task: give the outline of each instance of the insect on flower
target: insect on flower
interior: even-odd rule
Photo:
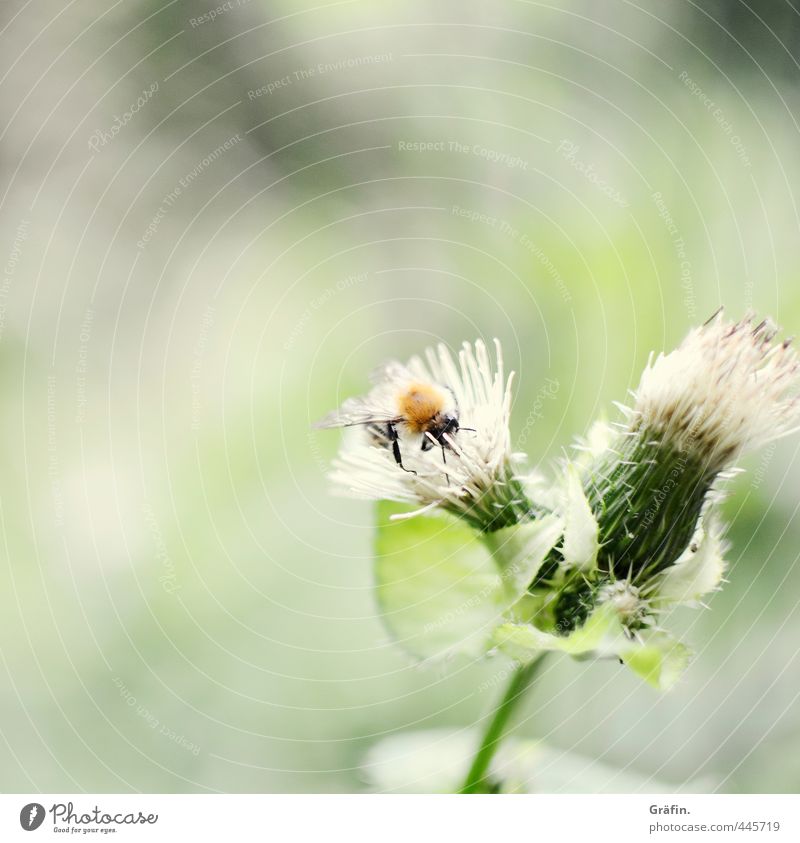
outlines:
[[[376,444],[390,447],[395,461],[400,468],[409,473],[416,474],[417,470],[404,467],[400,441],[416,438],[423,452],[437,446],[441,447],[442,459],[446,464],[446,449],[453,451],[453,439],[460,429],[475,432],[475,428],[461,428],[458,404],[452,389],[414,375],[405,367],[396,363],[391,363],[378,370],[373,377],[375,388],[365,396],[348,399],[339,410],[333,411],[317,424],[321,428],[364,426]]]
[[[482,531],[493,531],[521,519],[530,511],[530,504],[516,476],[510,444],[509,423],[512,375],[504,375],[500,343],[495,341],[493,358],[482,341],[464,343],[456,355],[441,344],[403,363],[391,361],[373,373],[371,389],[364,396],[348,398],[341,407],[321,420],[316,427],[348,427],[330,476],[335,491],[362,499],[389,500],[420,507],[416,511],[393,517],[404,519],[438,506],[465,519]]]

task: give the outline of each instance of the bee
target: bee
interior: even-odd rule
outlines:
[[[441,448],[443,462],[446,463],[446,450],[453,450],[450,440],[461,430],[475,430],[460,426],[458,405],[453,391],[448,387],[421,379],[397,364],[391,364],[378,372],[376,386],[364,397],[348,399],[339,410],[332,412],[315,426],[322,428],[345,427],[363,425],[375,443],[391,449],[396,463],[403,470],[414,475],[418,472],[404,466],[399,442],[409,437],[421,437],[421,451],[427,451],[437,446]]]

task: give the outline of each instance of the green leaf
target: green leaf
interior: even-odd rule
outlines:
[[[723,556],[725,548],[720,525],[712,520],[704,519],[710,522],[703,524],[701,536],[682,555],[675,564],[665,570],[660,576],[654,599],[666,602],[680,602],[695,603],[718,587],[726,567]]]
[[[570,465],[567,471],[567,485],[563,555],[567,566],[574,567],[587,572],[596,568],[599,545],[599,526],[584,492],[580,477],[576,466]]]
[[[483,540],[489,550],[502,578],[509,605],[515,603],[526,594],[528,586],[535,578],[548,555],[563,534],[563,520],[554,515],[547,515],[537,520],[515,525],[486,535]]]
[[[592,613],[584,624],[565,636],[543,631],[530,624],[504,624],[495,631],[494,641],[501,651],[517,661],[528,662],[543,650],[559,651],[575,656],[593,652],[607,654],[614,651],[615,647],[622,638],[622,626],[617,616],[609,606],[601,606]]]
[[[455,650],[473,655],[483,654],[489,646],[492,630],[502,619],[502,613],[509,603],[502,578],[489,550],[475,531],[453,518],[418,516],[405,520],[391,521],[390,516],[407,510],[395,504],[380,502],[377,507],[378,521],[375,548],[375,572],[377,597],[384,622],[395,639],[410,652],[421,658],[439,657]]]
[[[559,651],[575,657],[594,655],[600,657],[617,656],[639,676],[653,686],[662,690],[671,687],[686,668],[690,655],[689,650],[666,633],[659,631],[640,631],[634,639],[624,632],[621,622],[610,605],[602,605],[591,614],[584,625],[565,637],[542,631],[530,624],[504,624],[496,630],[494,640],[500,650],[518,662],[527,663],[543,650]]]
[[[690,658],[690,650],[662,631],[645,634],[642,642],[633,642],[619,653],[621,659],[638,675],[653,686],[662,690],[667,689],[675,683],[687,666]]]

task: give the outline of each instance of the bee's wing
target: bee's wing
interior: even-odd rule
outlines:
[[[350,398],[337,410],[331,412],[313,426],[317,428],[329,428],[371,424],[399,423],[402,419],[389,411],[386,407],[382,407],[378,402],[371,401],[366,398]]]
[[[412,374],[407,367],[396,361],[389,361],[377,367],[371,372],[369,377],[372,384],[376,386],[391,384],[398,386],[404,382],[408,382],[414,379]]]
[[[396,395],[402,392],[410,383],[419,380],[407,367],[397,361],[390,361],[375,369],[370,376],[373,387],[366,396],[349,398],[339,409],[330,413],[314,426],[320,428],[343,427],[356,425],[402,423],[403,417],[397,413]]]

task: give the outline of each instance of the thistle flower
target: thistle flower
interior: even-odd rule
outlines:
[[[766,320],[754,326],[752,315],[736,323],[724,320],[721,310],[705,326],[692,330],[677,350],[652,360],[643,373],[632,408],[623,408],[628,422],[586,473],[585,490],[592,510],[599,516],[602,567],[620,576],[631,575],[636,582],[671,566],[691,542],[701,513],[712,499],[715,484],[743,454],[794,431],[800,424],[800,405],[796,394],[798,386],[798,359],[788,341],[775,343],[776,329]]]
[[[797,356],[789,340],[775,343],[777,329],[768,318],[753,326],[753,314],[736,323],[725,321],[721,310],[702,327],[692,330],[677,350],[651,361],[642,376],[632,414],[632,428],[653,431],[681,451],[693,452],[712,472],[719,472],[745,451],[757,448],[796,429],[800,423],[800,404],[796,395],[798,366]]]
[[[560,483],[545,494],[515,475],[509,429],[511,377],[505,379],[499,343],[494,367],[483,343],[465,344],[456,362],[443,345],[404,366],[393,362],[380,370],[368,395],[348,401],[321,425],[351,427],[334,466],[333,480],[345,494],[415,505],[415,511],[399,514],[387,504],[379,508],[376,547],[376,591],[388,627],[411,653],[430,660],[458,652],[476,655],[498,648],[521,663],[532,662],[545,650],[619,658],[651,683],[663,688],[674,682],[688,662],[688,650],[659,627],[663,613],[677,603],[699,604],[718,587],[725,569],[723,528],[712,505],[721,497],[717,481],[730,475],[735,461],[744,453],[800,428],[800,366],[788,342],[776,341],[776,330],[769,322],[726,321],[721,312],[692,332],[675,351],[650,360],[621,425],[595,424],[575,460],[567,463]],[[438,511],[460,516],[461,524],[437,518],[416,518],[402,525],[388,521]]]
[[[561,506],[565,524],[563,539],[551,552],[530,589],[527,613],[499,629],[496,638],[506,650],[524,659],[524,650],[559,649],[576,654],[592,652],[618,656],[655,684],[666,685],[675,679],[687,661],[688,651],[659,628],[659,615],[674,603],[698,603],[720,583],[725,567],[723,529],[712,507],[720,495],[715,481],[730,474],[733,462],[744,453],[796,430],[800,424],[798,359],[788,342],[775,342],[776,330],[767,320],[754,326],[751,315],[736,323],[725,321],[721,311],[703,326],[692,331],[675,351],[651,360],[643,374],[631,408],[622,408],[628,422],[616,428],[601,424],[594,427],[579,461],[568,466]]]
[[[494,365],[482,340],[464,344],[456,361],[444,344],[426,351],[424,358],[414,357],[405,365],[392,361],[373,375],[373,388],[365,396],[348,399],[341,408],[319,422],[321,427],[349,427],[330,477],[338,491],[348,495],[375,500],[383,499],[416,505],[416,511],[398,517],[409,517],[439,507],[463,518],[483,532],[490,532],[526,518],[532,506],[513,471],[509,429],[512,375],[504,377],[501,344],[495,339],[496,361]]]

